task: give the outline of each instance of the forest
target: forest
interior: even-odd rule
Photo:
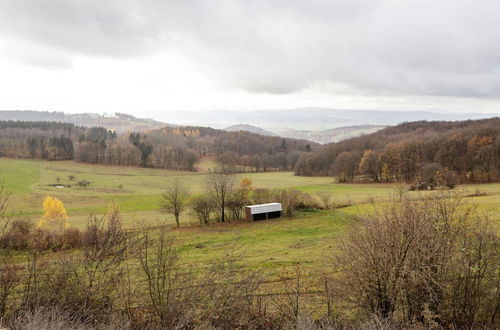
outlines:
[[[210,156],[236,171],[247,171],[292,170],[301,154],[310,151],[316,144],[308,141],[266,136],[245,132],[229,132],[203,127],[167,127],[141,132],[120,133],[101,127],[85,127],[67,123],[52,122],[0,121],[0,155],[8,157],[53,160],[76,160],[87,163],[126,166],[134,166],[182,170],[192,170],[200,157]]]
[[[434,122],[422,121],[405,123],[384,129],[368,135],[322,146],[311,153],[302,155],[295,168],[295,174],[307,176],[321,175],[325,176],[330,175],[336,176],[341,182],[350,182],[360,177],[375,182],[408,182],[416,189],[432,189],[438,186],[452,187],[459,183],[485,182],[498,181],[500,177],[500,117],[491,119],[450,122],[438,121]]]

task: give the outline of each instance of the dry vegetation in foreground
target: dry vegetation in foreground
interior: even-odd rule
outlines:
[[[66,237],[68,244],[62,244],[64,238],[45,228],[26,228],[5,212],[10,196],[5,193],[0,194],[2,259],[0,271],[0,310],[3,326],[15,329],[86,329],[90,328],[153,329],[316,329],[464,328],[493,327],[499,323],[500,295],[498,235],[486,219],[454,193],[448,191],[423,195],[421,199],[410,199],[403,193],[360,220],[341,244],[340,249],[318,273],[306,275],[300,265],[294,266],[294,271],[281,274],[274,283],[267,283],[259,273],[244,267],[244,260],[234,253],[235,247],[229,245],[226,254],[206,267],[185,267],[173,238],[164,226],[156,230],[124,231],[119,210],[115,206],[103,217],[90,216],[85,230],[81,231],[76,245],[74,238]],[[16,248],[26,252],[27,260],[16,258]],[[42,237],[51,236],[56,245],[51,247]],[[8,244],[24,239],[25,244],[15,248]],[[269,294],[269,284],[276,290]]]

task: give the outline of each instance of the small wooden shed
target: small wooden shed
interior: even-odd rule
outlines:
[[[250,221],[265,220],[270,219],[277,218],[281,217],[282,211],[282,207],[281,203],[269,203],[265,204],[261,204],[255,205],[245,206],[245,210],[246,220]]]

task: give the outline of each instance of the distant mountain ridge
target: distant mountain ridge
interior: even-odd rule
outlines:
[[[282,137],[307,140],[323,144],[339,141],[372,133],[373,133],[388,126],[376,125],[362,125],[342,127],[318,131],[306,131],[291,129],[286,129],[286,130],[274,133],[253,125],[243,124],[237,124],[224,128],[225,131],[233,132],[242,131],[268,136],[280,136]]]
[[[348,110],[310,107],[304,108],[273,110],[245,111],[200,111],[196,112],[188,111],[169,112],[163,113],[170,123],[166,123],[148,118],[138,118],[134,116],[122,113],[107,115],[92,113],[70,114],[59,112],[24,110],[26,111],[8,110],[0,111],[0,120],[47,121],[53,121],[64,122],[87,127],[100,126],[120,132],[135,131],[147,131],[167,126],[196,126],[209,127],[231,131],[244,131],[267,136],[279,136],[300,139],[305,139],[323,144],[342,140],[375,132],[383,127],[397,125],[401,123],[425,120],[430,121],[455,121],[471,119],[484,119],[500,115],[483,113],[445,113],[426,111],[388,111],[366,110]]]
[[[482,119],[500,116],[500,113],[465,113],[421,111],[392,111],[341,109],[311,107],[301,108],[274,110],[242,111],[185,111],[181,113],[169,112],[169,121],[176,124],[187,125],[208,126],[216,128],[222,128],[241,123],[259,127],[265,130],[278,133],[287,129],[310,131],[328,130],[333,128],[363,125],[393,126],[405,122],[426,120],[431,121],[455,121],[471,119]]]
[[[225,131],[231,132],[244,131],[262,135],[267,136],[277,136],[279,135],[256,126],[245,124],[236,124],[238,125],[234,125],[224,128]]]
[[[96,127],[100,126],[120,132],[135,131],[144,131],[159,128],[166,126],[176,126],[147,118],[139,118],[123,113],[115,113],[111,115],[102,115],[94,113],[90,113],[70,114],[62,112],[53,111],[13,110],[4,110],[0,112],[0,120],[40,121],[50,121],[68,123],[72,123],[76,125],[88,127]]]
[[[292,138],[303,139],[313,141],[321,144],[325,144],[333,142],[336,142],[347,139],[373,133],[386,127],[381,125],[359,125],[355,126],[338,127],[332,129],[317,131],[305,131],[290,129],[280,132],[280,136]]]

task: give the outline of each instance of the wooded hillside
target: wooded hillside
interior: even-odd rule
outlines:
[[[452,122],[438,121],[434,122],[422,121],[405,123],[384,129],[375,133],[319,147],[312,153],[302,155],[295,168],[296,175],[336,175],[341,182],[352,181],[357,174],[366,175],[376,182],[389,182],[402,181],[415,183],[419,186],[427,188],[440,184],[448,185],[454,182],[476,182],[500,180],[500,117],[489,119]]]
[[[145,132],[133,132],[118,134],[113,131],[100,127],[83,127],[68,123],[46,122],[0,121],[0,155],[11,157],[56,160],[70,160],[74,159],[84,162],[99,164],[151,167],[184,170],[192,170],[199,157],[208,156],[215,156],[221,163],[247,170],[259,171],[274,170],[292,170],[301,154],[311,150],[311,143],[307,141],[265,136],[246,132],[230,132],[202,127],[166,127]]]
[[[55,111],[9,110],[0,111],[0,120],[13,121],[42,121],[68,123],[86,127],[104,127],[121,133],[125,133],[129,131],[142,131],[159,128],[170,125],[148,118],[138,118],[128,114],[122,113],[107,114],[87,113],[72,114]]]

